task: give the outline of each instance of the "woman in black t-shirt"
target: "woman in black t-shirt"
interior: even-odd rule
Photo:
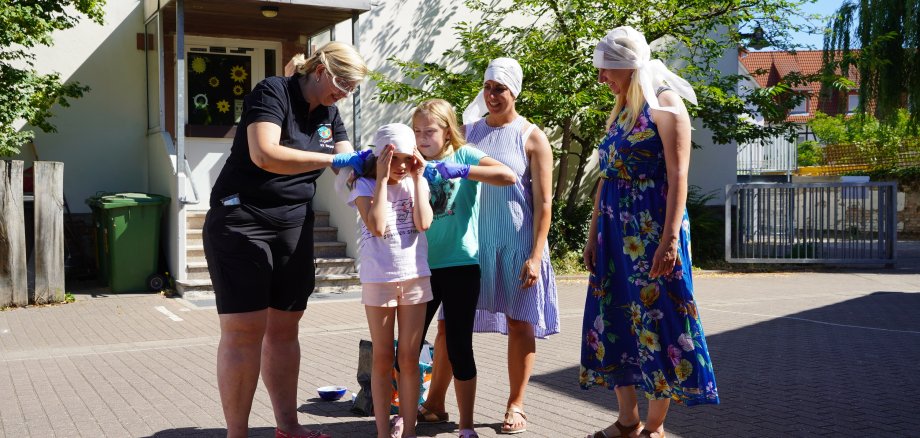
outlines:
[[[242,116],[229,156],[213,188],[203,233],[205,253],[216,297],[221,333],[217,356],[218,385],[229,437],[247,436],[249,415],[260,372],[271,399],[277,425],[275,437],[320,437],[325,436],[305,429],[298,423],[296,401],[300,359],[298,324],[314,286],[313,233],[314,217],[311,202],[315,189],[315,181],[327,166],[336,169],[349,166],[360,172],[365,154],[354,152],[335,103],[350,94],[366,76],[368,69],[357,51],[350,45],[332,42],[322,47],[303,63],[292,77],[269,77],[262,81],[245,97]]]

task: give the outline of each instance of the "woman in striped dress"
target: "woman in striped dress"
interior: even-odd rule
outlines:
[[[559,332],[558,304],[554,274],[550,263],[547,240],[551,217],[551,185],[553,158],[547,136],[515,111],[515,100],[521,90],[523,75],[519,64],[511,58],[497,58],[488,65],[481,93],[464,113],[465,131],[468,141],[490,156],[511,168],[517,176],[517,183],[506,187],[482,185],[479,229],[481,280],[481,290],[474,330],[478,332],[498,332],[508,335],[508,370],[510,390],[501,433],[518,433],[526,430],[527,418],[523,408],[525,391],[535,360],[535,340]],[[479,119],[486,111],[489,116]]]

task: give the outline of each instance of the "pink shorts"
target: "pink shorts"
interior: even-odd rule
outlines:
[[[395,307],[399,305],[412,305],[426,303],[433,299],[430,276],[422,277],[393,282],[371,283],[362,283],[362,304],[367,306],[382,307]]]

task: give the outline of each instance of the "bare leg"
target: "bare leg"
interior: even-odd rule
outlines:
[[[476,393],[477,377],[464,381],[455,379],[454,382],[459,411],[459,420],[458,429],[473,429],[474,406]]]
[[[649,403],[649,411],[644,429],[653,432],[664,433],[664,421],[669,409],[670,399],[660,399],[658,400],[651,400]]]
[[[526,388],[532,372],[536,352],[535,337],[533,326],[527,322],[508,318],[508,371],[510,387],[510,392],[507,407],[517,406],[523,410]],[[513,423],[505,423],[512,428],[517,428],[523,426],[525,420],[517,414],[508,419]]]
[[[403,418],[404,423],[403,436],[407,437],[416,436],[416,422],[418,411],[418,404],[420,385],[418,353],[414,348],[400,348],[398,352],[398,358],[400,369],[398,389],[400,402],[400,414]],[[425,320],[426,304],[417,304],[413,305],[400,305],[397,311],[399,343],[407,346],[420,345],[422,336],[422,328]]]
[[[634,386],[618,386],[615,388],[618,404],[618,421],[622,427],[631,427],[637,425],[640,421],[637,396],[636,391]],[[603,431],[609,436],[618,436],[620,432],[613,423]],[[630,436],[633,438],[637,437],[642,430],[638,427]]]
[[[435,340],[432,376],[428,396],[423,404],[428,411],[436,413],[446,412],[445,400],[448,388],[451,381],[453,370],[447,354],[444,320],[439,320],[437,326],[438,328]]]
[[[392,389],[392,369],[394,361],[393,333],[396,309],[383,307],[365,306],[373,347],[373,364],[371,378],[371,389],[377,434],[378,438],[389,438],[389,417]]]
[[[295,312],[285,311],[269,308],[268,313],[267,324],[262,346],[262,378],[270,397],[277,427],[283,431],[292,434],[305,434],[309,431],[300,425],[297,416],[297,387],[301,354],[298,336],[298,324],[304,312],[300,311]]]
[[[227,428],[227,438],[248,437],[248,420],[252,405],[253,397],[257,386],[260,367],[260,355],[263,338],[266,328],[267,310],[260,311],[219,315],[221,335],[217,353],[217,371],[218,387]]]

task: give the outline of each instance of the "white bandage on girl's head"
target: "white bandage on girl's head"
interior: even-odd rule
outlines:
[[[374,145],[373,155],[379,157],[389,143],[396,146],[395,153],[414,154],[416,147],[416,139],[413,129],[404,124],[398,123],[393,123],[381,126],[376,132],[373,143]]]
[[[489,63],[484,75],[484,81],[494,81],[506,86],[514,97],[518,97],[522,89],[523,73],[520,64],[515,60],[511,58],[496,58]],[[485,102],[484,93],[481,89],[477,96],[468,106],[463,114],[463,123],[468,124],[473,123],[488,112]]]
[[[697,104],[696,96],[691,85],[685,80],[672,72],[658,59],[650,60],[651,50],[643,34],[629,26],[622,26],[612,30],[597,43],[593,57],[593,65],[600,69],[636,69],[633,80],[638,80],[644,97],[652,109],[662,110],[676,113],[677,109],[673,107],[661,107],[655,91],[664,84],[679,95],[693,104]]]

